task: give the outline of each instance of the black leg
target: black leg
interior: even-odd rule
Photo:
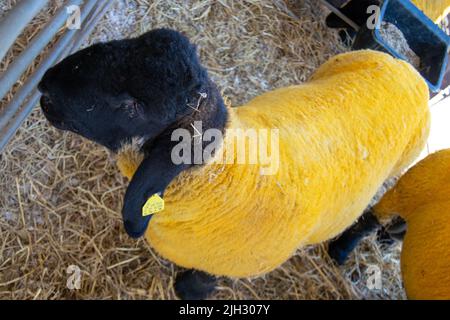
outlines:
[[[370,209],[368,209],[355,224],[345,231],[341,236],[329,243],[328,250],[330,257],[336,261],[340,265],[344,264],[348,257],[351,251],[357,246],[361,239],[373,232],[381,227],[377,219]]]
[[[216,277],[208,274],[204,272],[191,269],[178,274],[175,281],[175,291],[178,297],[183,300],[202,300],[208,297],[215,289],[217,281]]]

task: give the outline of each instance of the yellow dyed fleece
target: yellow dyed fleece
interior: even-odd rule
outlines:
[[[412,2],[428,16],[432,20],[436,23],[440,23],[442,19],[446,17],[450,12],[450,0],[412,0]]]
[[[257,276],[273,270],[288,259],[299,247],[324,241],[334,237],[351,225],[361,214],[384,181],[390,177],[398,174],[414,160],[424,145],[429,130],[428,88],[421,76],[408,64],[383,53],[367,50],[338,55],[320,67],[308,83],[279,89],[263,94],[239,108],[231,108],[228,128],[279,129],[279,168],[275,175],[261,175],[261,164],[209,164],[184,172],[171,183],[165,193],[165,210],[153,216],[146,233],[147,240],[162,256],[185,268],[194,268],[214,274],[235,277]],[[119,157],[119,168],[125,168],[129,156],[122,153]],[[226,134],[224,144],[225,154],[230,137]]]
[[[427,157],[411,169],[400,179],[395,187],[388,192],[374,209],[375,213],[380,216],[399,215],[406,220],[408,229],[404,240],[401,257],[401,264],[402,274],[407,295],[411,299],[450,299],[450,153],[450,149],[437,152]]]

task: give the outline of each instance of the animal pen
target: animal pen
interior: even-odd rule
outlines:
[[[337,32],[324,24],[330,8],[314,0],[263,1],[201,0],[110,0],[0,0],[0,295],[0,299],[175,299],[172,285],[179,268],[157,255],[144,240],[133,241],[123,232],[120,213],[126,181],[119,174],[112,155],[106,150],[70,133],[58,131],[48,125],[37,106],[40,95],[36,87],[46,70],[68,55],[93,43],[136,36],[155,28],[167,27],[182,31],[197,45],[202,61],[230,104],[236,106],[270,89],[305,82],[318,67],[334,55],[351,50],[341,40]],[[303,248],[279,268],[263,277],[237,280],[221,279],[214,299],[405,299],[400,272],[400,244],[384,245],[373,235],[361,244],[343,267],[336,266],[328,256],[325,244]],[[450,115],[445,91],[440,91],[434,99],[433,127],[427,153],[450,146],[446,121]],[[382,289],[374,289],[367,286],[368,273],[375,265],[381,271]],[[66,284],[73,265],[81,271],[80,286],[74,289]],[[68,28],[68,21],[76,22],[70,7],[80,9],[79,27]],[[444,20],[442,27],[448,34],[448,21]]]

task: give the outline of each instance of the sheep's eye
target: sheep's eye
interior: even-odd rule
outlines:
[[[129,101],[125,101],[121,104],[121,108],[124,109],[130,118],[134,118],[138,116],[139,114],[139,105],[137,101],[135,100],[127,100]]]

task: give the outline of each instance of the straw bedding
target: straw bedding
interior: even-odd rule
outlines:
[[[157,256],[144,240],[135,241],[127,238],[119,216],[126,184],[115,166],[112,155],[102,148],[69,133],[62,133],[48,126],[37,107],[0,157],[0,299],[166,299],[175,298],[172,287],[178,268]],[[171,27],[186,33],[198,46],[201,57],[216,82],[232,105],[239,105],[258,94],[271,89],[304,81],[322,63],[335,54],[347,50],[340,43],[335,31],[327,29],[323,23],[326,12],[315,0],[281,1],[241,1],[221,0],[215,1],[117,0],[115,5],[98,26],[88,43],[136,35],[156,27]],[[399,272],[399,245],[383,249],[373,237],[364,242],[344,267],[336,267],[330,260],[323,245],[306,248],[300,251],[279,269],[261,278],[237,280],[223,279],[213,299],[405,299]],[[0,71],[4,70],[50,17],[62,1],[50,1],[51,5],[33,21],[0,65]],[[372,264],[382,269],[382,290],[369,290],[366,285],[367,270]],[[81,271],[81,289],[71,291],[66,285],[69,275],[65,272],[70,265],[77,265]],[[7,11],[16,1],[5,0],[0,3],[0,15]],[[1,109],[13,95],[1,102]],[[34,69],[32,65],[22,80]]]

